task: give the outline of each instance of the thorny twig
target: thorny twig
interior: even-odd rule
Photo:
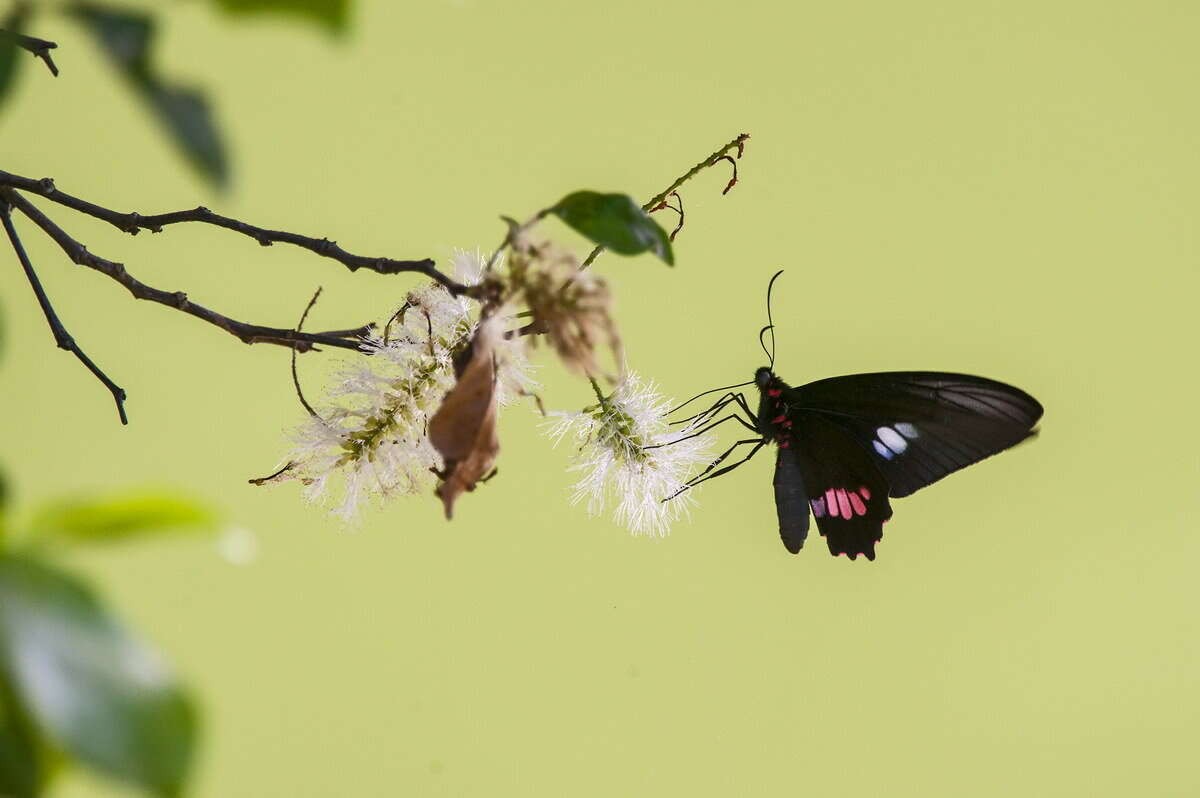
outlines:
[[[5,39],[9,40],[14,44],[26,50],[44,62],[53,76],[58,77],[59,71],[51,56],[49,51],[58,47],[58,43],[2,29],[0,29],[0,46],[6,44]]]
[[[660,205],[681,186],[701,171],[714,165],[721,160],[728,160],[734,164],[734,176],[722,193],[727,193],[737,182],[736,163],[727,153],[732,150],[737,149],[737,158],[741,158],[744,153],[745,143],[750,137],[744,133],[739,135],[678,178],[669,186],[642,206],[643,210],[648,212]],[[603,246],[596,246],[583,262],[580,268],[585,270],[596,259],[603,250]]]
[[[56,345],[61,349],[72,352],[111,393],[116,403],[120,420],[123,425],[129,423],[124,406],[126,395],[124,390],[113,382],[82,350],[67,331],[57,315],[44,290],[14,226],[11,217],[11,199],[7,196],[0,196],[0,217],[11,244],[23,268],[55,338]]]

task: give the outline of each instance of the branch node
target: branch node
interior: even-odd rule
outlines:
[[[183,310],[190,304],[187,293],[182,291],[178,291],[173,293],[174,306],[178,309]]]
[[[54,194],[57,190],[54,180],[48,176],[39,180],[38,182],[44,195],[48,196]]]

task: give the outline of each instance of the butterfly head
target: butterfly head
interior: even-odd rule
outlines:
[[[771,386],[777,379],[770,367],[763,367],[757,368],[754,381],[757,387],[761,390],[765,389]]]

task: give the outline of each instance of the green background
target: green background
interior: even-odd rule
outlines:
[[[258,561],[240,569],[219,558],[210,539],[180,538],[76,552],[71,558],[177,665],[205,705],[205,742],[192,792],[198,796],[461,795],[1193,795],[1200,787],[1194,756],[1200,718],[1197,503],[1196,336],[1200,120],[1195,89],[1200,12],[1190,3],[604,3],[375,2],[359,3],[341,40],[299,23],[233,21],[204,4],[167,5],[157,58],[167,74],[207,87],[232,146],[234,190],[215,196],[194,178],[88,39],[56,17],[29,32],[60,42],[58,80],[31,61],[0,121],[3,167],[119,209],[155,212],[204,204],[259,224],[334,238],[355,253],[447,259],[454,248],[492,247],[502,234],[498,213],[523,216],[580,187],[648,196],[737,133],[751,133],[740,185],[723,198],[723,166],[686,186],[687,226],[676,242],[677,265],[605,255],[595,267],[613,282],[631,365],[678,396],[752,377],[767,278],[783,266],[776,302],[780,374],[793,383],[845,372],[921,368],[976,372],[1025,387],[1047,406],[1041,438],[898,503],[876,563],[830,558],[819,538],[793,558],[776,538],[769,455],[705,487],[693,520],[662,541],[639,538],[567,504],[566,450],[551,450],[526,406],[503,415],[500,476],[463,502],[449,525],[432,496],[393,501],[351,532],[300,500],[295,484],[262,490],[245,484],[277,463],[285,430],[300,421],[284,349],[245,345],[194,318],[132,299],[110,279],[70,265],[19,216],[30,252],[70,331],[129,393],[130,427],[118,426],[110,397],[68,354],[57,352],[13,257],[0,273],[5,330],[0,452],[21,509],[58,495],[152,485],[189,489],[261,538]],[[325,287],[312,327],[347,327],[387,313],[416,281],[347,271],[334,262],[194,224],[132,238],[40,201],[66,229],[146,281],[245,320],[290,327],[317,285]],[[542,355],[547,404],[568,410],[588,403],[588,389]],[[78,772],[60,783],[60,796],[125,795]],[[339,355],[301,358],[311,394]],[[549,224],[582,253],[582,240]]]

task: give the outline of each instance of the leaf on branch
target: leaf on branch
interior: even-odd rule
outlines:
[[[162,79],[151,65],[150,51],[157,32],[155,21],[148,14],[110,8],[90,3],[78,3],[70,6],[70,13],[93,35],[122,75],[129,81],[138,95],[151,109],[189,162],[206,178],[220,186],[228,181],[228,165],[224,144],[216,128],[207,98],[196,89],[174,85]]]
[[[22,705],[51,742],[76,759],[100,771],[164,797],[180,794],[192,756],[197,729],[194,707],[158,654],[131,637],[82,582],[29,557],[0,556],[0,665],[7,674]]]
[[[578,191],[563,198],[549,210],[571,227],[598,245],[623,255],[636,255],[649,250],[669,265],[673,265],[673,252],[667,233],[629,196],[621,194],[606,194],[590,191]]]
[[[499,318],[484,315],[470,344],[455,360],[456,383],[446,395],[428,427],[428,439],[443,458],[444,467],[436,494],[443,501],[447,519],[451,518],[455,502],[462,493],[474,490],[477,484],[491,474],[500,449],[496,429],[497,407],[496,344],[502,334]]]
[[[94,500],[68,500],[46,505],[36,513],[31,524],[32,534],[41,539],[61,539],[83,542],[108,542],[184,530],[209,531],[215,529],[216,520],[212,510],[197,502],[176,496],[145,494]]]
[[[217,0],[217,5],[225,12],[234,15],[246,15],[270,13],[293,16],[325,27],[335,33],[342,33],[348,24],[350,0]]]
[[[0,34],[0,106],[8,99],[19,71],[23,52],[16,42],[16,36]],[[28,16],[29,7],[23,3],[16,3],[0,23],[0,29],[11,34],[22,34]]]

